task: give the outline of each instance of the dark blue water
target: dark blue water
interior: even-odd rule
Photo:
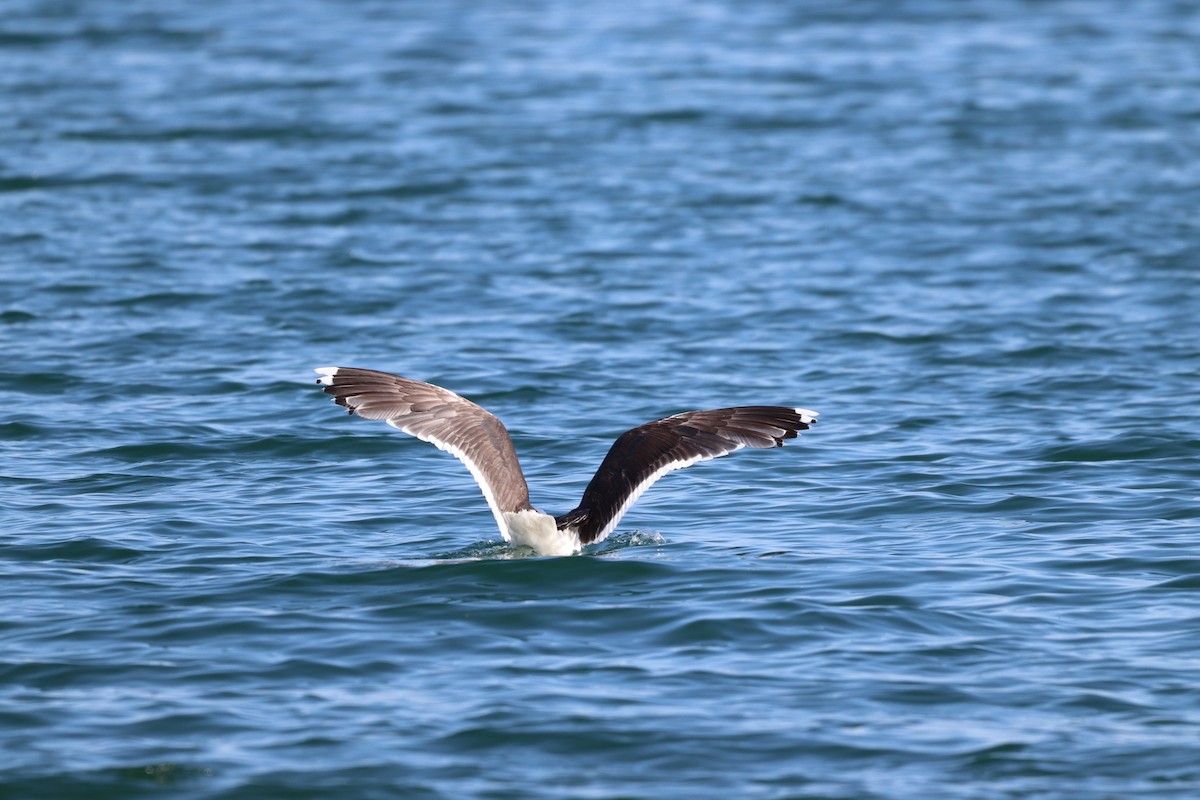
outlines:
[[[399,3],[0,1],[0,453],[0,796],[7,798],[1194,798],[1200,795],[1200,328],[1200,7],[1191,2],[899,2]],[[312,382],[312,366],[370,366],[444,384],[507,421],[540,508],[569,510],[614,437],[628,426],[690,408],[765,403],[817,408],[822,423],[783,450],[744,452],[664,478],[598,549],[575,558],[539,559],[505,546],[467,470],[429,445],[339,412]]]

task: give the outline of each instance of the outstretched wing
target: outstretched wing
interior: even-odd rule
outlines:
[[[364,418],[385,420],[388,424],[450,453],[464,463],[479,485],[505,539],[511,538],[504,514],[530,509],[528,488],[508,432],[500,420],[477,405],[441,387],[379,371],[339,367],[324,367],[314,370],[321,376],[317,381],[337,404]]]
[[[559,526],[577,529],[582,544],[600,541],[612,531],[626,512],[645,490],[667,473],[747,447],[764,448],[778,447],[815,423],[818,412],[775,406],[750,406],[686,412],[636,427],[621,435],[612,446],[585,491],[579,507],[555,520]]]

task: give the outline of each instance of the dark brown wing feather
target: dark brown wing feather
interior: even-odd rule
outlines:
[[[337,404],[364,418],[385,420],[388,424],[451,453],[466,465],[479,484],[503,534],[508,538],[508,529],[502,513],[530,509],[528,488],[508,432],[498,418],[465,398],[435,385],[383,372],[355,368],[333,367],[316,370],[322,376],[318,381]]]
[[[748,406],[688,412],[638,426],[621,435],[611,447],[585,491],[579,507],[556,519],[558,527],[576,527],[584,544],[600,540],[609,533],[632,504],[647,488],[668,472],[733,452],[744,447],[765,448],[778,447],[815,423],[816,413],[800,409],[771,406]]]

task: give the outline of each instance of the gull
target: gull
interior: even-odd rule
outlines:
[[[508,431],[496,415],[443,387],[385,372],[345,367],[317,367],[318,381],[338,405],[363,418],[384,420],[388,425],[430,443],[460,460],[475,478],[506,542],[530,547],[541,556],[564,556],[580,552],[583,547],[604,540],[643,492],[667,473],[743,449],[779,447],[816,423],[817,411],[777,406],[749,406],[690,411],[655,420],[630,429],[617,438],[585,490],[578,507],[558,517],[543,512],[530,504],[528,487]]]

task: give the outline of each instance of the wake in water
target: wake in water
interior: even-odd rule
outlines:
[[[505,542],[498,542],[493,540],[477,543],[461,549],[435,555],[433,560],[442,561],[512,560],[543,557],[534,548],[523,545],[514,546]],[[598,543],[582,550],[582,554],[600,556],[636,547],[659,546],[667,544],[667,540],[657,531],[635,530],[617,533],[606,538],[603,543]]]

